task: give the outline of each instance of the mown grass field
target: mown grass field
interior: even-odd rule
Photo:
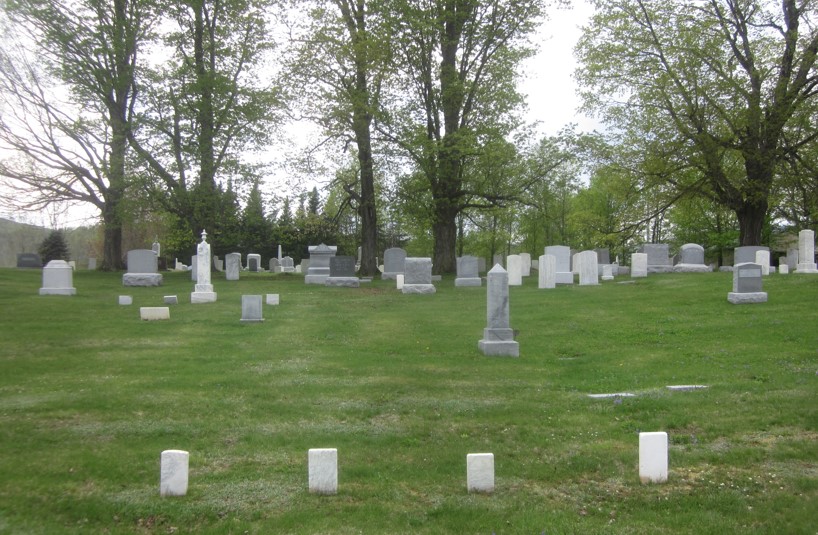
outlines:
[[[77,296],[39,296],[41,271],[1,269],[0,284],[0,533],[48,534],[125,533],[520,534],[561,533],[818,533],[818,275],[772,275],[763,281],[770,300],[764,304],[731,306],[725,298],[732,285],[730,273],[656,275],[633,283],[537,290],[536,275],[511,290],[511,326],[519,331],[520,359],[483,357],[476,348],[485,324],[485,288],[455,288],[450,277],[437,284],[437,295],[401,295],[390,281],[376,281],[359,289],[308,287],[298,275],[246,274],[236,283],[214,274],[217,303],[190,305],[193,283],[187,273],[167,273],[160,288],[122,288],[120,274],[78,271],[73,278]],[[668,431],[670,442],[670,479],[665,485],[641,485],[638,476],[638,431]],[[332,446],[339,449],[339,495],[318,497],[307,492],[307,449]],[[159,455],[165,448],[190,451],[190,486],[186,498],[159,497]],[[496,492],[491,496],[466,493],[466,453],[491,452],[495,454]],[[241,324],[241,294],[280,293],[280,306],[265,306],[263,324]],[[168,322],[140,322],[139,306],[162,306],[163,294],[180,296]],[[594,400],[586,394],[626,391],[638,394],[635,398]],[[706,391],[668,392],[666,384],[705,384]],[[118,306],[119,294],[133,294],[134,306]]]

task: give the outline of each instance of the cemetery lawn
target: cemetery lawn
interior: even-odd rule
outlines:
[[[726,301],[733,282],[730,273],[653,275],[632,283],[537,290],[536,274],[511,291],[511,326],[519,331],[520,359],[482,356],[476,347],[485,326],[486,288],[456,288],[446,277],[435,295],[401,295],[392,282],[376,280],[357,289],[305,285],[300,275],[244,274],[238,283],[213,274],[217,303],[190,305],[193,284],[188,273],[165,273],[162,288],[122,288],[121,273],[75,272],[76,296],[39,296],[41,271],[0,268],[0,533],[47,534],[129,533],[320,534],[761,533],[815,534],[818,520],[818,276],[774,274],[764,280],[768,303],[733,306]],[[643,486],[638,478],[638,432],[665,431],[669,434],[669,482]],[[332,497],[307,492],[307,450],[322,447],[339,448],[339,493]],[[159,459],[165,448],[190,451],[190,486],[186,497],[159,497]],[[466,454],[493,452],[496,490],[492,496],[466,493]],[[265,323],[241,324],[241,294],[280,293],[281,305],[264,307]],[[179,295],[168,322],[140,322],[139,306],[163,306],[163,295]],[[591,400],[586,394],[629,392],[635,397]],[[705,390],[670,392],[666,385],[709,385]],[[133,295],[133,306],[118,306],[117,295]]]

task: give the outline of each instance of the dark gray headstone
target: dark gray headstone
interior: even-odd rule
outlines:
[[[153,250],[149,249],[142,249],[140,250],[132,250],[127,252],[127,269],[128,273],[158,273],[158,265],[157,256]]]
[[[41,258],[39,254],[31,253],[23,253],[17,255],[17,268],[42,268],[43,266]]]
[[[609,249],[605,248],[598,248],[594,250],[597,254],[597,263],[600,265],[607,264],[611,264],[610,258],[610,254]]]
[[[400,248],[389,248],[384,253],[384,270],[382,274],[382,279],[395,279],[398,274],[404,273],[404,265],[406,258],[406,251]]]
[[[356,259],[352,256],[334,256],[330,258],[329,266],[330,272],[330,277],[355,277],[355,271]]]
[[[752,263],[745,263],[734,266],[734,280],[733,291],[737,293],[743,293],[758,292],[762,291],[762,268],[760,264]]]

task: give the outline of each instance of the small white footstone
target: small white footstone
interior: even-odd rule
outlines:
[[[119,305],[128,306],[126,305],[131,305],[133,304],[133,300],[132,296],[126,295],[121,295],[119,296],[118,297],[118,301]]]
[[[280,301],[280,299],[279,294],[266,294],[266,304],[269,305],[279,305]]]
[[[308,452],[308,476],[309,492],[317,494],[333,495],[337,493],[338,483],[337,449],[333,448],[324,448],[322,449],[310,449]]]
[[[669,385],[665,388],[672,391],[689,391],[708,388],[708,385]]]
[[[668,437],[666,432],[644,432],[639,434],[639,475],[641,483],[663,483],[667,481],[668,477]]]
[[[170,320],[169,307],[140,307],[140,318],[147,321],[162,320]]]
[[[494,457],[493,453],[476,453],[474,454],[467,454],[467,488],[469,493],[493,493],[495,488],[494,477]]]
[[[635,397],[635,394],[626,392],[621,392],[619,393],[613,393],[591,394],[586,395],[590,398],[599,399],[617,398],[628,397]]]
[[[189,475],[189,452],[181,450],[166,450],[161,453],[160,484],[160,496],[185,496],[187,492]]]

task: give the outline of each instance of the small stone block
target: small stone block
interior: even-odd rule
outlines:
[[[639,434],[639,475],[641,483],[663,483],[667,481],[668,477],[668,437],[666,432],[644,432]]]
[[[402,274],[397,274],[395,277],[397,290],[402,290],[404,285],[404,275]]]
[[[280,303],[280,299],[279,294],[266,294],[266,304],[269,305],[279,305]]]
[[[619,393],[612,393],[592,394],[588,394],[587,397],[595,399],[623,398],[624,397],[635,397],[635,394],[626,392],[621,392]]]
[[[669,385],[665,388],[672,391],[689,391],[708,388],[708,385]]]
[[[185,496],[187,492],[189,475],[189,452],[181,450],[166,450],[161,453],[160,484],[160,496]]]
[[[467,455],[467,488],[469,493],[493,493],[495,488],[494,477],[494,458],[493,453],[478,453]]]
[[[164,296],[164,303],[170,305],[174,305],[178,304],[178,297],[175,295],[172,295],[168,296]]]
[[[332,495],[337,493],[338,483],[337,449],[333,448],[325,448],[323,449],[310,449],[308,452],[308,470],[309,492],[319,494]]]
[[[131,305],[133,304],[133,300],[132,296],[126,295],[120,295],[118,298],[118,304],[121,305]]]
[[[147,321],[162,320],[170,320],[169,307],[140,307],[140,318]]]
[[[745,293],[733,292],[728,292],[728,302],[735,304],[743,304],[764,303],[768,301],[768,296],[766,292],[749,292]]]

